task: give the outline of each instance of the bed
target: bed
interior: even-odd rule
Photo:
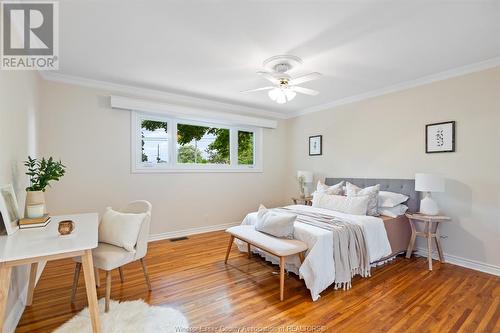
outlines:
[[[415,183],[414,179],[373,179],[351,178],[325,178],[325,185],[334,185],[344,180],[362,188],[375,185],[380,183],[380,190],[394,192],[403,194],[409,197],[408,201],[405,203],[408,207],[408,212],[418,212],[420,201],[418,192],[415,191]],[[408,218],[404,215],[396,217],[390,217],[381,215],[380,217],[383,221],[391,248],[391,254],[385,258],[381,258],[380,262],[386,260],[406,251],[411,237],[411,230]]]
[[[284,208],[296,211],[301,211],[307,214],[315,213],[322,214],[341,219],[353,224],[362,226],[366,240],[370,263],[374,266],[384,263],[405,250],[410,236],[409,224],[405,217],[392,218],[381,216],[379,217],[347,214],[320,208],[303,205],[291,205]],[[303,241],[309,246],[305,259],[302,264],[298,256],[289,256],[286,261],[286,270],[297,274],[305,283],[311,294],[311,298],[315,301],[320,298],[320,293],[330,286],[335,283],[335,268],[333,250],[333,240],[331,232],[305,223],[295,222],[294,238]],[[358,186],[363,187],[378,184],[382,185],[380,189],[404,194],[410,197],[407,203],[410,211],[418,211],[418,196],[414,189],[414,180],[390,179],[345,179],[327,178],[325,182],[329,186],[344,180],[348,181]],[[273,263],[278,265],[278,258],[253,247],[252,252],[256,253]],[[254,212],[246,216],[241,224],[248,225],[255,225],[258,213]],[[240,251],[247,252],[246,245],[241,243],[237,242]]]

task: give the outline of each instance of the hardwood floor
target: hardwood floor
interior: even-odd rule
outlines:
[[[252,327],[265,328],[283,326],[294,326],[287,331],[316,332],[321,331],[354,332],[500,332],[500,277],[474,271],[449,264],[434,264],[435,271],[429,272],[425,258],[412,259],[398,258],[394,261],[372,271],[372,277],[365,279],[355,278],[352,289],[348,291],[328,289],[317,302],[312,301],[303,281],[291,273],[285,282],[285,301],[279,302],[279,275],[272,274],[279,269],[254,255],[250,260],[234,247],[227,265],[223,263],[229,236],[221,231],[192,236],[187,240],[175,242],[159,241],[150,243],[146,261],[150,274],[153,291],[148,293],[139,261],[124,267],[125,282],[121,284],[118,271],[113,272],[111,298],[117,300],[132,300],[141,298],[151,304],[168,306],[180,310],[189,320],[191,327],[221,327],[231,328]],[[70,318],[87,305],[83,278],[80,278],[75,305],[71,305],[70,300],[74,263],[70,260],[60,260],[48,263],[35,291],[33,305],[25,310],[16,332],[50,332]],[[98,297],[104,297],[105,289],[103,284],[98,290]]]

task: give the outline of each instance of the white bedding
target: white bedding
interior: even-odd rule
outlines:
[[[286,259],[286,269],[299,275],[299,277],[305,281],[306,287],[310,290],[312,299],[315,301],[321,296],[319,294],[333,283],[335,278],[335,271],[333,259],[333,238],[331,232],[317,227],[299,222],[295,222],[294,238],[305,242],[308,246],[308,250],[303,264],[301,266],[298,256],[292,256]],[[340,218],[348,222],[361,225],[364,230],[369,257],[371,263],[391,254],[391,249],[383,221],[379,217],[368,216],[352,215],[324,209],[301,205],[286,206],[295,209],[325,214]],[[274,264],[278,264],[279,260],[274,256],[254,248],[253,252],[258,253]],[[247,215],[241,224],[254,225],[256,221],[257,211]],[[246,247],[242,242],[237,242],[238,246],[241,251],[246,251]]]

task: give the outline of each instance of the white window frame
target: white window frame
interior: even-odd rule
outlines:
[[[193,120],[136,111],[131,111],[131,169],[132,173],[166,173],[199,172],[262,172],[262,128],[258,127],[253,127],[222,124],[211,121]],[[177,163],[177,123],[199,126],[226,128],[230,130],[230,164],[187,164]],[[150,166],[142,162],[141,123],[143,119],[153,120],[167,122],[168,147],[168,162],[163,164],[154,164]],[[238,164],[238,131],[254,132],[254,165],[242,165]]]

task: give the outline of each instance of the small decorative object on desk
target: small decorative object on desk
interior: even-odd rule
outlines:
[[[45,206],[44,204],[36,204],[32,205],[27,205],[27,218],[32,219],[34,219],[39,218],[44,216],[44,212]]]
[[[28,156],[28,160],[23,163],[29,171],[25,173],[30,177],[30,186],[26,188],[27,194],[25,212],[25,216],[32,217],[37,217],[35,216],[30,216],[28,206],[38,206],[43,205],[43,213],[46,213],[44,193],[50,181],[58,181],[65,173],[65,167],[60,161],[56,161],[51,157],[47,159],[43,158],[40,160]],[[33,212],[41,207],[29,209]]]
[[[74,230],[75,226],[74,222],[71,220],[64,220],[60,222],[59,223],[58,228],[58,232],[62,235],[69,235]]]
[[[0,187],[0,234],[6,235],[4,234],[10,235],[15,233],[19,228],[18,223],[20,216],[15,193],[13,186],[9,184],[5,186]]]
[[[19,221],[19,225],[20,229],[36,228],[43,227],[44,227],[49,224],[51,217],[47,214],[45,214],[38,218],[24,218]]]

